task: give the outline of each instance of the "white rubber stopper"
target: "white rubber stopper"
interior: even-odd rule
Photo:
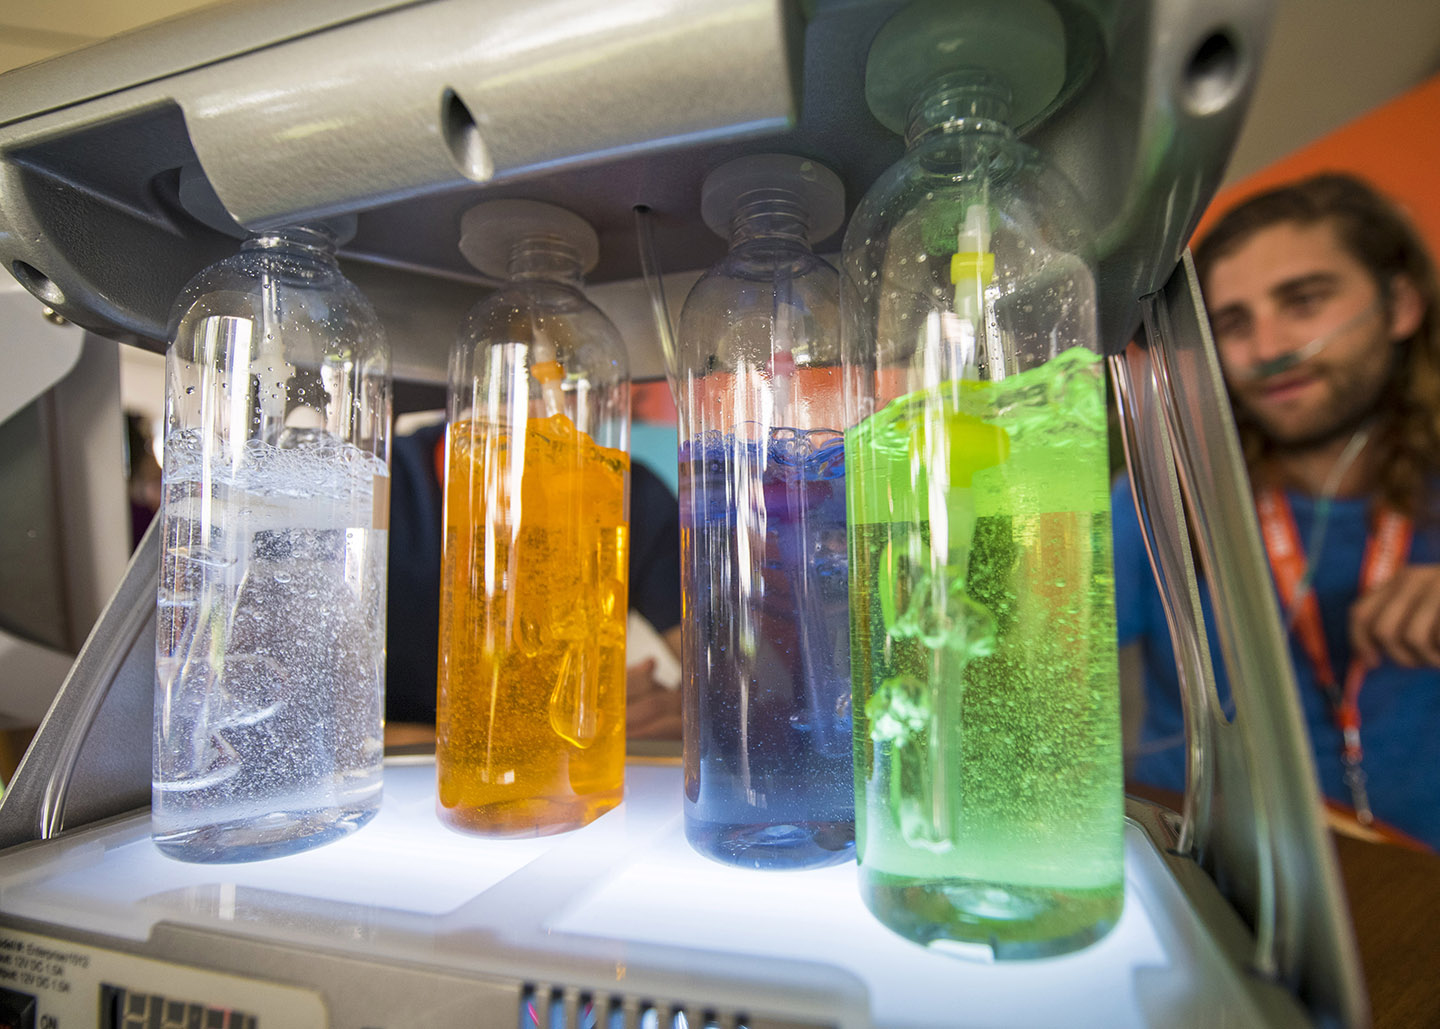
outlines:
[[[1063,88],[1066,70],[1065,26],[1049,0],[917,0],[890,18],[881,28],[869,50],[865,82],[867,104],[878,120],[893,131],[903,134],[910,108],[929,84],[946,73],[971,69],[988,72],[1002,80],[1011,91],[1011,125],[1022,125],[1046,109]]]
[[[701,213],[706,225],[719,235],[728,239],[733,213],[747,194],[764,191],[784,190],[793,194],[808,216],[810,240],[816,242],[826,239],[840,227],[845,217],[844,187],[838,176],[829,168],[809,159],[787,154],[758,154],[735,159],[713,170],[706,178],[702,187]]]
[[[511,254],[517,244],[529,239],[546,238],[557,239],[573,247],[579,258],[582,272],[588,272],[599,261],[599,238],[592,226],[578,215],[558,206],[531,200],[507,199],[483,202],[464,213],[461,222],[460,251],[482,274],[495,279],[507,279]]]

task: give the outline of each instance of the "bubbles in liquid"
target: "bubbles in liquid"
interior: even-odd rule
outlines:
[[[870,721],[870,738],[875,741],[903,747],[914,737],[924,734],[930,715],[927,684],[912,676],[898,675],[884,679],[865,703],[866,716]]]
[[[326,833],[346,831],[374,814],[380,796],[386,534],[372,526],[375,481],[386,474],[384,462],[352,446],[324,439],[311,449],[284,450],[252,439],[239,448],[238,461],[205,453],[195,432],[175,432],[166,442],[157,643],[157,712],[152,820],[157,843],[169,853],[195,860],[231,860],[293,850]]]
[[[690,622],[684,635],[687,709],[698,713],[686,737],[687,767],[693,767],[685,811],[687,838],[702,853],[730,863],[758,867],[802,867],[845,859],[852,842],[854,797],[848,639],[848,554],[845,531],[843,435],[833,430],[770,429],[746,422],[732,432],[708,431],[681,445],[682,564]]]
[[[1000,956],[1057,953],[1094,939],[1117,918],[1123,898],[1119,727],[1110,571],[1105,417],[1098,356],[1078,349],[998,383],[954,383],[897,399],[846,435],[851,487],[853,649],[860,723],[857,727],[864,833],[857,842],[865,901],[887,925],[919,942],[958,941],[986,946]],[[916,437],[958,431],[948,444],[948,479],[910,458]],[[1004,447],[972,425],[976,419],[1003,432]]]
[[[534,835],[578,827],[619,802],[623,783],[627,534],[623,513],[628,455],[598,445],[563,415],[529,421],[523,436],[472,420],[451,423],[441,617],[442,650],[449,655],[440,668],[438,773],[440,818],[455,827],[492,835]]]
[[[952,650],[967,658],[988,656],[995,648],[996,620],[991,611],[966,594],[966,571],[949,564],[938,572],[922,572],[910,585],[908,602],[891,624],[887,625],[887,634],[894,640],[917,638],[929,648]]]

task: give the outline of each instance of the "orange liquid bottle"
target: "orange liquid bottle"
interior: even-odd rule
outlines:
[[[532,421],[519,440],[470,421],[452,425],[449,443],[442,595],[438,721],[439,804],[443,819],[457,827],[492,835],[533,835],[579,827],[620,802],[623,784],[628,531],[624,508],[628,454],[595,445],[562,414]]]
[[[453,828],[489,836],[539,836],[579,828],[620,803],[623,793],[625,746],[625,655],[628,602],[628,384],[624,349],[612,324],[579,290],[579,273],[594,254],[594,233],[575,216],[547,205],[499,200],[471,210],[463,222],[462,250],[490,276],[503,270],[509,281],[470,313],[451,363],[441,587],[437,722],[437,812]]]

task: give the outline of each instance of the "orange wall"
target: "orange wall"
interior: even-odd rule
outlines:
[[[1202,237],[1217,214],[1258,191],[1322,171],[1345,171],[1361,176],[1401,204],[1429,243],[1432,254],[1440,258],[1440,74],[1421,85],[1220,192],[1202,219],[1195,238]]]

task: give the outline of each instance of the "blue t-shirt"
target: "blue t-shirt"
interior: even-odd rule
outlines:
[[[1359,699],[1367,792],[1376,817],[1440,850],[1440,668],[1407,669],[1387,661],[1366,675]],[[1128,480],[1122,476],[1112,492],[1118,642],[1122,646],[1138,642],[1142,647],[1146,711],[1130,773],[1133,779],[1176,791],[1184,789],[1185,762],[1184,727],[1174,652],[1146,552]],[[1342,676],[1351,659],[1347,615],[1356,598],[1370,520],[1367,500],[1334,500],[1312,576],[1332,667]],[[1340,735],[1309,660],[1292,632],[1290,654],[1323,795],[1347,806],[1352,798],[1343,778]],[[1440,563],[1440,527],[1417,524],[1407,564]],[[1296,527],[1309,555],[1317,512],[1316,501],[1298,493],[1288,493]],[[1233,709],[1222,659],[1212,631],[1210,645],[1220,701],[1227,712]],[[1207,589],[1200,589],[1206,624],[1215,624]]]

